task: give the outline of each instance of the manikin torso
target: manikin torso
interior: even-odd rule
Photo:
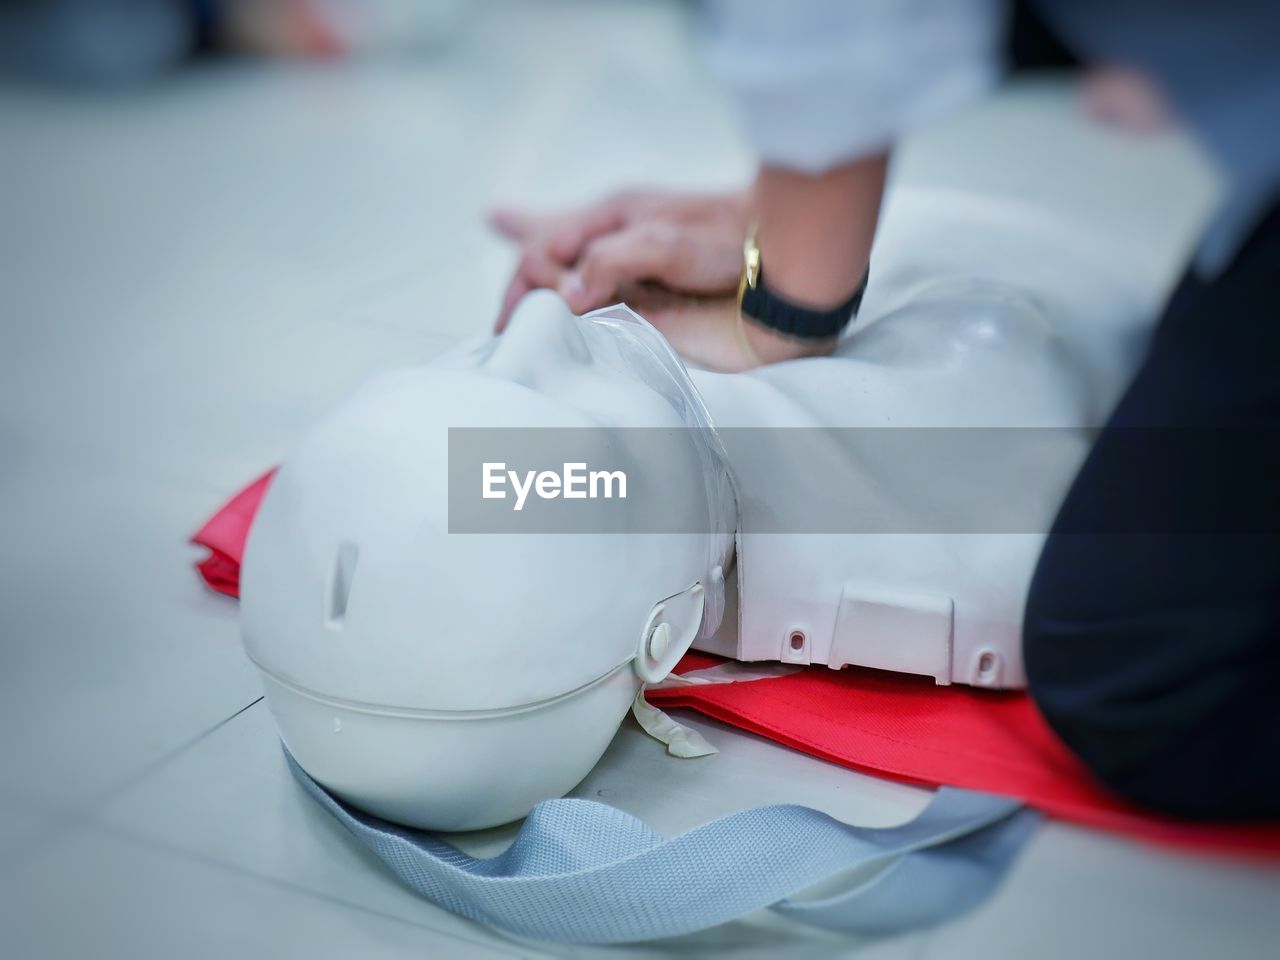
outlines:
[[[886,208],[872,259],[871,282],[860,316],[834,356],[773,365],[739,376],[690,371],[724,439],[739,491],[736,619],[730,610],[717,636],[697,646],[744,660],[863,665],[931,676],[938,681],[1011,688],[1026,684],[1020,654],[1021,610],[1035,562],[1059,501],[1088,449],[1090,431],[1103,423],[1139,360],[1152,311],[1141,290],[1090,250],[1089,238],[1033,209],[939,191],[899,192]],[[919,519],[920,512],[937,502],[983,504],[1010,491],[963,488],[984,481],[947,469],[947,444],[967,441],[952,430],[907,431],[911,428],[1037,428],[975,431],[995,459],[980,475],[1008,476],[1019,497],[1016,524],[986,533],[978,517],[971,526]],[[860,527],[843,509],[832,509],[834,533],[824,533],[813,508],[835,495],[865,503],[868,519],[890,518]],[[888,464],[876,459],[885,435],[844,427],[892,430],[914,453]]]
[[[241,632],[285,741],[303,768],[338,796],[388,819],[433,829],[473,829],[524,816],[537,801],[566,793],[596,762],[644,685],[663,679],[692,643],[742,659],[874,667],[987,686],[1021,685],[1020,625],[1024,595],[1046,528],[1087,447],[1089,428],[1102,422],[1135,364],[1151,305],[1081,253],[1089,241],[1033,212],[945,194],[898,195],[886,211],[863,314],[837,354],[732,376],[685,370],[657,331],[621,307],[576,318],[556,294],[539,290],[523,299],[503,336],[465,345],[428,365],[381,374],[307,431],[280,468],[257,514],[242,566]],[[521,529],[507,501],[481,496],[480,460],[455,453],[454,437],[482,438],[501,428],[497,459],[555,465],[524,440],[567,435],[577,441],[572,458],[624,471],[651,504],[622,526],[566,532],[564,512],[544,531]],[[1017,499],[1019,523],[1002,527],[998,512],[965,528],[955,503],[983,511],[994,500]],[[1031,427],[1033,442],[990,442],[991,428]],[[462,521],[474,510],[501,523],[471,530]],[[546,501],[580,515],[581,502]],[[962,462],[977,447],[979,471]]]

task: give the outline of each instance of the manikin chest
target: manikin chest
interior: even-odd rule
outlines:
[[[737,376],[692,372],[722,435],[741,498],[736,570],[738,610],[702,648],[739,659],[868,666],[989,687],[1025,686],[1021,654],[1022,606],[1039,552],[1061,498],[1137,363],[1151,305],[1101,265],[1082,260],[1075,236],[1035,213],[933,193],[901,196],[889,207],[872,262],[872,280],[862,314],[835,356],[780,364]]]

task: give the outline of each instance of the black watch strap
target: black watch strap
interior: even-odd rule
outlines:
[[[780,333],[800,339],[828,339],[839,334],[857,313],[866,287],[868,274],[864,274],[862,281],[847,301],[830,310],[815,310],[797,305],[773,293],[767,286],[762,270],[754,286],[744,286],[740,306],[743,316]]]

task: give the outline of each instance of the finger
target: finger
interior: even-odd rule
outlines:
[[[605,305],[614,298],[618,289],[624,284],[653,277],[662,271],[666,244],[647,229],[632,228],[602,237],[588,246],[574,268],[561,279],[560,292],[575,312],[580,313]]]
[[[523,250],[517,272],[534,288],[542,288],[557,289],[566,270],[564,265],[558,262],[536,246],[526,246]]]
[[[535,248],[526,248],[522,254],[517,270],[504,295],[495,330],[499,332],[504,329],[512,311],[523,296],[532,290],[542,288],[555,289],[559,287],[565,268]]]
[[[566,265],[575,263],[587,245],[605,235],[623,229],[624,218],[619,204],[613,200],[607,200],[564,218],[562,222],[551,228],[546,237],[546,249],[549,255]]]
[[[621,205],[616,199],[610,199],[568,214],[550,215],[535,215],[511,208],[499,208],[490,213],[489,224],[503,236],[525,245],[538,245],[550,256],[566,265],[573,264],[587,243],[605,234],[621,228],[624,222]]]
[[[581,284],[580,301],[596,306],[614,296],[620,285],[637,281],[654,281],[673,291],[700,296],[720,295],[736,290],[741,268],[741,249],[723,230],[698,228],[658,221],[643,223],[603,238],[589,246],[575,269]],[[561,293],[573,280],[567,277]]]
[[[506,327],[516,305],[532,288],[524,277],[517,273],[512,279],[504,294],[494,328],[494,334],[501,333]]]
[[[521,242],[532,236],[537,218],[513,208],[497,208],[490,213],[488,220],[490,226],[498,232],[509,239]]]

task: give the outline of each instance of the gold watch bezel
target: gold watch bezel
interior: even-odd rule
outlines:
[[[759,247],[756,240],[756,226],[752,225],[747,232],[743,246],[743,266],[739,286],[737,300],[740,309],[746,289],[754,290],[757,285],[760,272],[761,260]]]

